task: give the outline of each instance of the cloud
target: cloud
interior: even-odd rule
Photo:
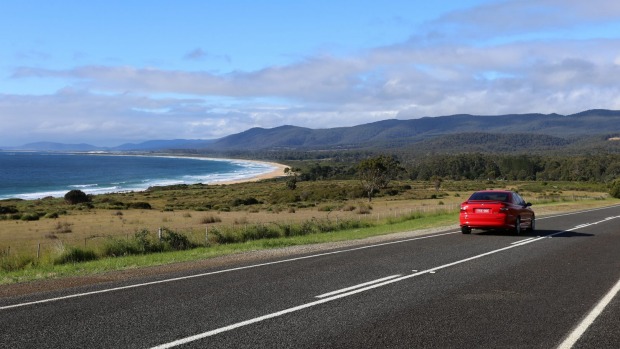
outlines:
[[[11,119],[1,131],[4,141],[24,126],[39,139],[60,139],[74,134],[87,143],[182,138],[217,138],[253,127],[274,127],[287,124],[316,128],[347,126],[391,118],[411,118],[462,113],[481,114],[526,113],[532,112],[569,114],[592,108],[620,109],[620,37],[609,35],[582,34],[578,39],[563,34],[592,23],[608,24],[620,18],[620,4],[597,0],[587,2],[550,0],[498,2],[448,13],[424,25],[406,41],[356,52],[347,56],[324,54],[308,56],[286,65],[274,65],[253,71],[236,70],[220,73],[131,66],[87,65],[66,69],[54,69],[24,66],[13,71],[12,79],[56,79],[66,82],[68,87],[54,94],[39,96],[0,95],[0,115],[20,115],[19,123]],[[197,47],[185,55],[187,60],[222,59]]]
[[[475,39],[486,38],[496,38],[502,35],[523,35],[550,30],[569,30],[581,27],[585,25],[599,25],[617,22],[620,18],[620,3],[606,0],[594,0],[585,2],[578,0],[509,0],[493,2],[487,4],[447,13],[430,23],[432,30],[445,31],[450,32],[452,37]]]

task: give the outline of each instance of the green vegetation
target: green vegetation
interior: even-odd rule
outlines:
[[[402,169],[398,160],[390,156],[382,155],[362,160],[357,167],[357,172],[362,185],[367,194],[369,203],[372,199],[373,194],[381,189],[387,188],[390,181],[393,180]]]
[[[620,179],[617,179],[611,184],[610,195],[615,198],[620,198]]]
[[[89,202],[90,201],[90,197],[82,191],[80,190],[71,190],[65,194],[64,198],[66,202],[73,205],[83,203]]]

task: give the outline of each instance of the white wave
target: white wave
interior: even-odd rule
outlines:
[[[87,188],[98,187],[98,184],[79,184],[75,185],[69,185],[70,188]]]

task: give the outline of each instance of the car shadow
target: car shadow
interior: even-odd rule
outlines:
[[[594,234],[576,232],[576,231],[549,230],[522,231],[520,235],[516,235],[512,232],[504,230],[497,230],[477,231],[475,230],[471,233],[478,235],[484,236],[485,235],[502,236],[529,237],[536,237],[553,236],[554,238],[579,237],[587,237],[594,236]]]

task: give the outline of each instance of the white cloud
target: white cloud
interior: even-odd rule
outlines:
[[[594,108],[620,109],[620,62],[620,37],[607,35],[586,37],[573,38],[556,33],[567,33],[592,23],[609,23],[620,19],[620,3],[597,0],[591,1],[529,0],[525,1],[502,1],[464,10],[451,12],[426,25],[404,42],[362,51],[346,56],[324,54],[308,57],[287,65],[277,65],[254,71],[235,71],[220,73],[131,66],[88,65],[65,69],[22,67],[14,71],[12,79],[55,79],[66,82],[68,88],[49,95],[0,95],[0,114],[2,118],[2,141],[8,144],[22,144],[14,135],[29,133],[41,140],[73,141],[96,144],[155,139],[190,138],[217,138],[253,127],[274,127],[287,124],[316,128],[347,126],[391,118],[409,118],[463,113],[482,114],[553,112],[568,114]],[[221,58],[198,48],[186,53],[186,58],[195,60]]]

